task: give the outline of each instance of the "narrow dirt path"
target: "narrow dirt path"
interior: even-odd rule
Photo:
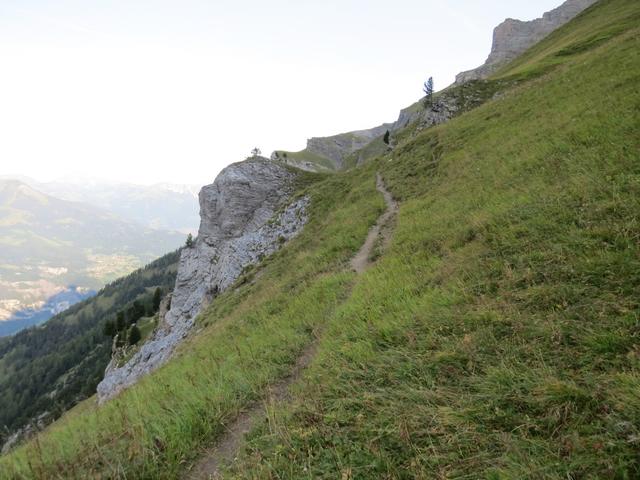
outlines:
[[[188,480],[212,480],[222,478],[219,471],[223,465],[227,465],[233,462],[239,450],[245,435],[249,432],[255,423],[265,415],[267,406],[287,400],[289,395],[289,387],[299,379],[314,357],[317,348],[318,340],[317,338],[304,349],[298,358],[293,369],[288,375],[269,387],[264,399],[249,405],[238,415],[232,423],[226,426],[226,431],[218,440],[214,447],[205,453],[200,461],[188,472],[182,477]]]
[[[318,343],[318,337],[303,350],[290,374],[269,387],[263,400],[249,405],[226,427],[226,432],[220,437],[212,448],[203,454],[201,459],[182,477],[186,480],[216,480],[221,478],[221,467],[232,463],[240,450],[244,437],[259,420],[265,416],[268,406],[288,400],[291,385],[298,381],[315,356]],[[381,242],[381,248],[386,247],[390,240],[392,231],[391,223],[398,211],[398,204],[386,189],[380,174],[376,174],[376,189],[383,194],[387,207],[386,211],[380,216],[375,226],[371,228],[363,245],[351,262],[351,266],[355,272],[362,273],[371,263],[370,259],[377,242]]]
[[[376,183],[377,190],[383,195],[387,208],[385,212],[380,216],[375,226],[371,228],[365,241],[360,250],[351,261],[351,266],[354,271],[361,274],[371,263],[371,259],[376,242],[380,242],[383,249],[387,246],[391,238],[392,231],[391,222],[395,217],[398,211],[398,204],[393,198],[391,194],[386,188],[380,174],[377,174]]]

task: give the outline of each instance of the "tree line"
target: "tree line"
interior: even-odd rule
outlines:
[[[103,332],[106,336],[113,338],[117,337],[117,346],[122,347],[127,343],[130,345],[136,345],[141,338],[141,333],[137,323],[143,317],[150,317],[154,315],[158,312],[163,295],[163,291],[161,287],[156,287],[153,297],[141,300],[134,300],[132,304],[128,308],[118,311],[114,318],[109,319],[104,323]]]
[[[155,289],[160,288],[162,293],[170,291],[174,286],[179,255],[179,251],[175,251],[126,276],[107,285],[93,297],[73,306],[39,326],[24,330],[11,337],[0,338],[0,443],[14,431],[24,426],[44,412],[49,412],[50,418],[54,419],[80,401],[94,394],[97,385],[103,378],[105,369],[111,357],[111,338],[104,335],[105,324],[108,320],[117,319],[118,312],[124,312],[125,319],[132,319],[142,311],[140,306],[154,308]]]

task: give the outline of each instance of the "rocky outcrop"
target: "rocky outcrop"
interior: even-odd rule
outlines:
[[[376,138],[382,135],[391,128],[392,124],[384,124],[370,129],[350,132],[329,137],[316,137],[312,138],[307,141],[307,151],[331,160],[337,171],[344,168],[344,161],[347,156],[364,147]]]
[[[206,304],[235,281],[247,266],[257,263],[264,256],[271,254],[300,232],[307,219],[308,198],[291,199],[295,174],[278,163],[259,157],[234,164],[224,169],[212,184],[202,188],[199,198],[201,222],[197,239],[192,247],[185,247],[182,251],[174,290],[171,299],[171,307],[152,336],[124,366],[118,368],[114,362],[107,367],[104,380],[98,385],[98,400],[102,402],[112,397],[167,361],[176,347],[190,331],[198,314]]]
[[[401,111],[397,121],[392,124],[391,131],[396,131],[401,129],[416,121],[420,121],[423,126],[432,126],[447,122],[450,119],[456,114],[459,109],[456,98],[445,93],[436,99],[431,106],[425,108],[422,102],[416,104]]]
[[[274,151],[271,155],[272,160],[284,163],[306,171],[330,171],[341,170],[346,167],[345,161],[348,156],[370,144],[373,140],[385,134],[386,131],[391,129],[393,124],[384,124],[370,129],[350,132],[327,137],[315,137],[307,140],[307,147],[299,152]]]
[[[44,412],[23,427],[12,433],[4,442],[0,451],[0,455],[5,455],[20,444],[25,441],[34,437],[39,432],[43,430],[52,420],[51,416],[49,412]]]
[[[459,85],[468,81],[486,78],[496,71],[502,66],[518,57],[531,47],[547,36],[552,32],[572,19],[584,10],[596,2],[598,0],[568,0],[559,7],[549,12],[544,13],[543,17],[528,22],[512,19],[508,19],[494,29],[491,53],[484,65],[475,69],[458,74],[455,83]]]
[[[299,152],[289,153],[277,151],[272,154],[272,160],[282,162],[304,170],[315,171],[340,170],[346,168],[345,159],[352,154],[365,148],[388,131],[393,132],[404,128],[413,122],[419,122],[421,127],[427,127],[445,123],[462,110],[473,108],[488,99],[484,97],[473,98],[473,92],[465,92],[466,98],[462,103],[450,87],[438,93],[433,105],[426,108],[419,102],[402,110],[396,122],[381,125],[372,129],[356,131],[327,137],[316,137],[308,140],[306,149]],[[598,0],[567,0],[562,5],[539,18],[528,22],[512,19],[508,19],[494,29],[492,50],[485,64],[479,68],[458,74],[454,86],[458,86],[476,80],[486,79],[499,68],[514,59],[597,1]],[[363,159],[364,155],[359,154],[358,165]]]

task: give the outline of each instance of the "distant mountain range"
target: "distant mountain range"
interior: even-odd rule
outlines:
[[[163,183],[148,186],[126,183],[110,182],[92,179],[70,177],[48,182],[41,182],[25,177],[13,177],[41,192],[65,200],[94,206],[108,211],[120,217],[154,229],[178,231],[185,234],[196,233],[199,225],[199,212],[198,193],[201,186]]]
[[[185,234],[150,228],[94,206],[60,199],[42,192],[19,180],[0,180],[0,322],[11,321],[0,329],[0,335],[46,320],[68,302],[69,305],[85,296],[86,290],[98,289],[108,282],[120,277],[178,247],[184,242]],[[66,295],[61,304],[57,299],[59,295]],[[123,195],[121,203],[126,204],[128,196]],[[111,198],[115,203],[116,193]]]

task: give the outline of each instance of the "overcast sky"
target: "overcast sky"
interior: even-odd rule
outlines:
[[[493,27],[507,17],[529,20],[560,4],[562,0],[369,0],[282,0],[64,1],[0,0],[0,174],[23,174],[43,181],[65,176],[83,176],[148,184],[159,182],[209,184],[226,164],[244,159],[256,145],[268,156],[273,149],[300,150],[310,136],[324,136],[373,126],[396,119],[399,110],[420,98],[423,79],[433,75],[438,90],[451,83],[456,73],[480,65],[489,53]]]

